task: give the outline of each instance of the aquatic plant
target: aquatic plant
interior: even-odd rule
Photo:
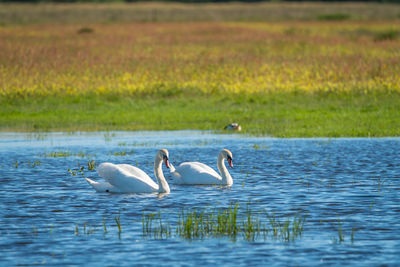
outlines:
[[[75,235],[79,235],[79,227],[77,223],[75,224],[74,233]]]
[[[122,231],[122,228],[120,219],[120,215],[116,216],[115,215],[114,219],[116,223],[118,230],[119,235]]]
[[[340,219],[338,219],[338,235],[339,241],[340,243],[344,241],[345,239],[344,231],[343,231],[342,227],[342,223]]]
[[[175,231],[172,231],[169,223],[163,223],[161,213],[159,213],[156,221],[156,214],[152,213],[148,214],[143,214],[142,221],[142,229],[144,237],[165,238],[170,237],[173,232],[175,232],[176,237],[192,240],[193,239],[203,239],[209,237],[217,238],[226,237],[236,241],[241,235],[245,241],[254,241],[261,237],[265,240],[268,236],[269,231],[274,239],[280,239],[286,242],[294,242],[297,238],[301,237],[305,221],[305,217],[300,215],[296,216],[291,220],[287,218],[284,223],[280,223],[275,216],[269,216],[263,217],[261,213],[254,213],[248,205],[245,211],[241,212],[239,208],[239,204],[231,204],[228,208],[222,208],[210,210],[205,210],[191,209],[187,210],[183,209],[179,212],[176,224]],[[267,227],[265,218],[268,218],[271,227]]]
[[[77,170],[71,170],[69,167],[67,170],[72,176],[76,176],[78,174],[82,175],[83,177],[84,173],[84,166],[82,166]]]
[[[46,157],[55,157],[53,158],[62,157],[67,157],[72,156],[72,153],[68,151],[53,151],[55,152],[46,153],[41,156]]]
[[[91,171],[95,169],[95,162],[96,161],[92,160],[88,162],[88,170],[92,170]]]
[[[112,153],[112,155],[117,156],[122,156],[131,155],[135,152],[132,150],[128,151],[124,150],[120,152],[116,152]]]
[[[107,230],[105,217],[103,217],[103,225],[104,233],[106,234],[108,231]]]
[[[161,213],[156,214],[152,213],[148,214],[143,214],[142,219],[142,228],[143,236],[147,238],[154,237],[152,238],[159,239],[163,239],[167,238],[171,236],[171,227],[168,222],[169,221],[165,222],[162,220]]]
[[[43,157],[57,158],[62,157],[70,157],[72,156],[84,158],[83,157],[95,156],[94,155],[90,155],[83,152],[71,153],[73,152],[67,151],[53,151],[53,152],[41,154],[40,156]]]

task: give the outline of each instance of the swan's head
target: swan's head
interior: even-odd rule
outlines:
[[[169,154],[167,149],[160,149],[157,154],[157,156],[160,160],[164,161],[166,167],[169,168]]]
[[[222,149],[220,153],[223,157],[224,158],[226,159],[230,167],[233,168],[233,156],[231,152],[227,149]]]

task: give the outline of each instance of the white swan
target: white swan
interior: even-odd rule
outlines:
[[[175,169],[171,163],[170,165],[170,169],[175,181],[180,184],[200,185],[213,184],[226,185],[230,186],[234,183],[231,176],[224,164],[224,160],[227,159],[229,165],[233,168],[232,159],[232,154],[228,149],[224,149],[219,152],[217,163],[217,166],[221,176],[214,170],[208,166],[202,163],[198,162],[186,162],[182,163]]]
[[[171,192],[169,186],[163,174],[162,167],[162,162],[164,161],[167,168],[169,168],[169,160],[168,162],[169,155],[167,149],[160,149],[157,153],[154,162],[154,171],[157,182],[157,184],[143,171],[136,167],[126,164],[120,164],[116,165],[108,162],[100,164],[97,170],[100,177],[104,178],[107,182],[98,183],[86,177],[86,181],[98,192],[127,193],[150,193],[152,192],[167,193]]]

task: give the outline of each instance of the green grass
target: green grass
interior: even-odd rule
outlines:
[[[56,157],[54,158],[61,157],[67,157],[72,156],[72,153],[68,151],[55,151],[53,152],[52,152],[42,155],[44,157]]]
[[[281,240],[285,242],[294,242],[301,237],[304,228],[305,216],[298,215],[293,218],[288,218],[283,222],[274,216],[252,211],[248,205],[245,209],[239,207],[239,204],[231,204],[229,207],[210,210],[198,209],[182,209],[178,216],[176,225],[171,227],[168,222],[163,221],[161,213],[156,214],[152,213],[148,214],[143,214],[142,221],[142,231],[144,237],[149,238],[162,239],[172,237],[178,237],[189,240],[196,240],[208,238],[222,238],[227,237],[235,241],[241,238],[251,242],[262,239],[265,240],[269,237],[275,240]]]
[[[212,96],[200,95],[194,96],[168,97],[164,98],[155,96],[135,97],[128,97],[116,96],[111,98],[106,96],[68,97],[63,98],[53,97],[25,99],[0,100],[0,127],[2,131],[73,131],[122,130],[178,130],[189,129],[212,130],[222,130],[227,123],[236,122],[242,125],[243,133],[258,135],[268,135],[278,137],[338,137],[399,136],[398,118],[400,117],[400,93],[341,93],[314,93],[274,93],[263,95],[224,95]]]

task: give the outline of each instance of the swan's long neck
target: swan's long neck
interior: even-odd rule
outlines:
[[[222,184],[225,185],[232,185],[233,183],[232,177],[231,176],[224,163],[224,156],[220,153],[218,157],[217,164],[217,166],[222,178]]]
[[[162,167],[163,160],[156,156],[154,164],[154,171],[157,182],[159,186],[159,190],[157,190],[161,193],[169,193],[170,191],[169,185],[168,184],[163,174]]]

